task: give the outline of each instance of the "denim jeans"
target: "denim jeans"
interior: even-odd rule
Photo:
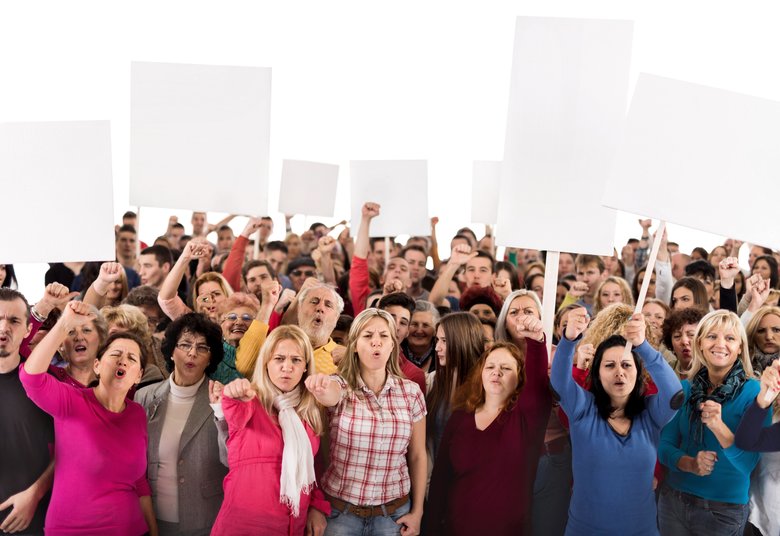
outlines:
[[[716,503],[676,491],[665,485],[661,491],[658,507],[659,528],[661,536],[742,536],[749,515],[749,505]]]
[[[391,514],[386,516],[360,517],[349,512],[348,507],[341,511],[332,508],[331,515],[327,517],[327,526],[325,530],[325,536],[398,536],[402,526],[396,523],[399,518],[409,513],[412,502],[408,501]]]
[[[542,454],[539,459],[533,493],[532,504],[532,535],[537,536],[563,536],[568,520],[568,512],[571,495],[572,475],[572,458],[571,447],[567,446],[560,454]]]

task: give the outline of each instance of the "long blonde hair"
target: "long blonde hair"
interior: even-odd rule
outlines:
[[[752,378],[754,374],[749,352],[749,347],[746,332],[738,316],[732,312],[723,310],[718,310],[709,313],[702,318],[698,325],[694,338],[692,349],[692,362],[687,376],[690,380],[695,377],[701,367],[709,368],[709,364],[700,349],[703,338],[709,334],[715,328],[720,327],[733,330],[737,336],[741,338],[741,351],[738,357],[741,361],[747,378]]]
[[[314,397],[303,385],[306,378],[315,373],[313,350],[308,338],[300,327],[292,325],[279,326],[271,332],[261,348],[258,358],[258,364],[255,368],[252,378],[252,382],[258,393],[258,399],[269,414],[274,414],[273,403],[275,398],[282,393],[272,382],[268,373],[268,365],[279,343],[284,340],[289,340],[295,343],[300,348],[306,363],[306,367],[300,383],[296,388],[300,389],[300,401],[296,408],[297,413],[303,422],[308,423],[317,435],[321,435],[324,431],[323,420],[321,410]]]
[[[351,390],[357,389],[360,372],[359,358],[356,347],[360,335],[370,321],[378,317],[386,321],[393,344],[393,348],[386,365],[387,374],[402,378],[403,376],[398,361],[399,347],[394,320],[390,314],[383,310],[373,308],[369,308],[360,313],[354,320],[349,332],[346,354],[339,364],[338,373],[345,381]]]

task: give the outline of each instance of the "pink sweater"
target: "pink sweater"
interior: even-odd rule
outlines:
[[[27,374],[22,366],[19,372],[20,379],[30,399],[53,417],[55,432],[55,469],[53,491],[45,523],[46,536],[103,536],[109,534],[116,536],[138,536],[146,533],[148,529],[140,505],[139,497],[152,495],[146,476],[147,431],[145,410],[140,405],[129,400],[123,413],[113,413],[104,408],[96,398],[93,389],[79,389],[59,381],[50,374]]]
[[[310,495],[302,493],[300,500],[300,514],[297,518],[292,516],[289,508],[280,502],[280,482],[282,455],[284,443],[281,429],[275,420],[271,418],[257,398],[247,403],[224,396],[222,405],[229,430],[229,437],[227,441],[229,470],[223,485],[225,497],[212,531],[211,536],[232,536],[250,534],[303,536],[306,524],[307,512],[310,505],[326,514],[330,514],[330,506],[320,489],[315,487]],[[304,424],[314,456],[318,451],[320,439],[308,425]]]

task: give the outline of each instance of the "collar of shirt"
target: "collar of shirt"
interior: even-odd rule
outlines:
[[[380,398],[387,393],[390,389],[397,389],[398,385],[398,379],[393,375],[388,373],[385,383],[382,389],[379,394],[375,394],[376,398]],[[358,374],[357,380],[358,388],[364,392],[364,394],[369,395],[369,394],[374,395],[373,391],[367,386],[360,375]]]

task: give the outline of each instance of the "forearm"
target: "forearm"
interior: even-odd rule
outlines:
[[[368,258],[370,241],[369,236],[370,219],[363,217],[361,220],[355,242],[353,255],[363,258]]]
[[[154,512],[151,496],[143,496],[139,498],[140,504],[144,517],[149,529],[149,536],[158,536],[158,529]]]
[[[725,450],[734,445],[735,438],[734,434],[728,427],[725,423],[721,421],[717,426],[710,428],[710,430],[716,438],[721,447]]]
[[[241,268],[243,264],[245,250],[249,239],[242,234],[235,240],[230,252],[223,268],[223,275],[231,286],[234,291],[240,291],[241,287]]]
[[[45,373],[48,369],[52,358],[56,353],[61,344],[65,341],[67,334],[60,321],[52,328],[49,332],[36,346],[28,358],[24,365],[25,371],[30,375]]]
[[[282,316],[281,325],[297,325],[297,318],[298,314],[297,309],[298,309],[298,305],[297,299],[294,299]]]
[[[776,424],[769,427],[764,427],[764,422],[768,419],[769,407],[762,408],[759,402],[762,402],[763,395],[759,395],[755,402],[749,406],[740,423],[735,436],[735,442],[738,448],[748,451],[758,452],[775,451],[780,450],[780,424]]]
[[[327,253],[322,255],[319,261],[319,269],[323,276],[325,282],[333,285],[337,285],[334,265],[330,253]]]
[[[104,307],[106,290],[102,289],[103,285],[100,286],[97,279],[87,290],[83,299],[83,302],[95,306],[98,310]]]
[[[54,459],[52,459],[47,467],[38,479],[28,488],[33,494],[38,503],[52,487],[53,482],[54,464]]]
[[[410,453],[407,458],[409,468],[411,484],[411,513],[417,513],[422,514],[423,512],[426,490],[427,478],[427,454],[423,448],[421,453],[419,452]]]
[[[430,293],[430,301],[435,306],[439,306],[442,300],[446,297],[449,287],[449,285],[458,270],[458,266],[448,264],[444,270],[437,279]]]
[[[184,255],[181,255],[163,282],[158,295],[158,300],[170,300],[177,296],[177,291],[183,277],[186,272],[187,266],[190,259]]]

